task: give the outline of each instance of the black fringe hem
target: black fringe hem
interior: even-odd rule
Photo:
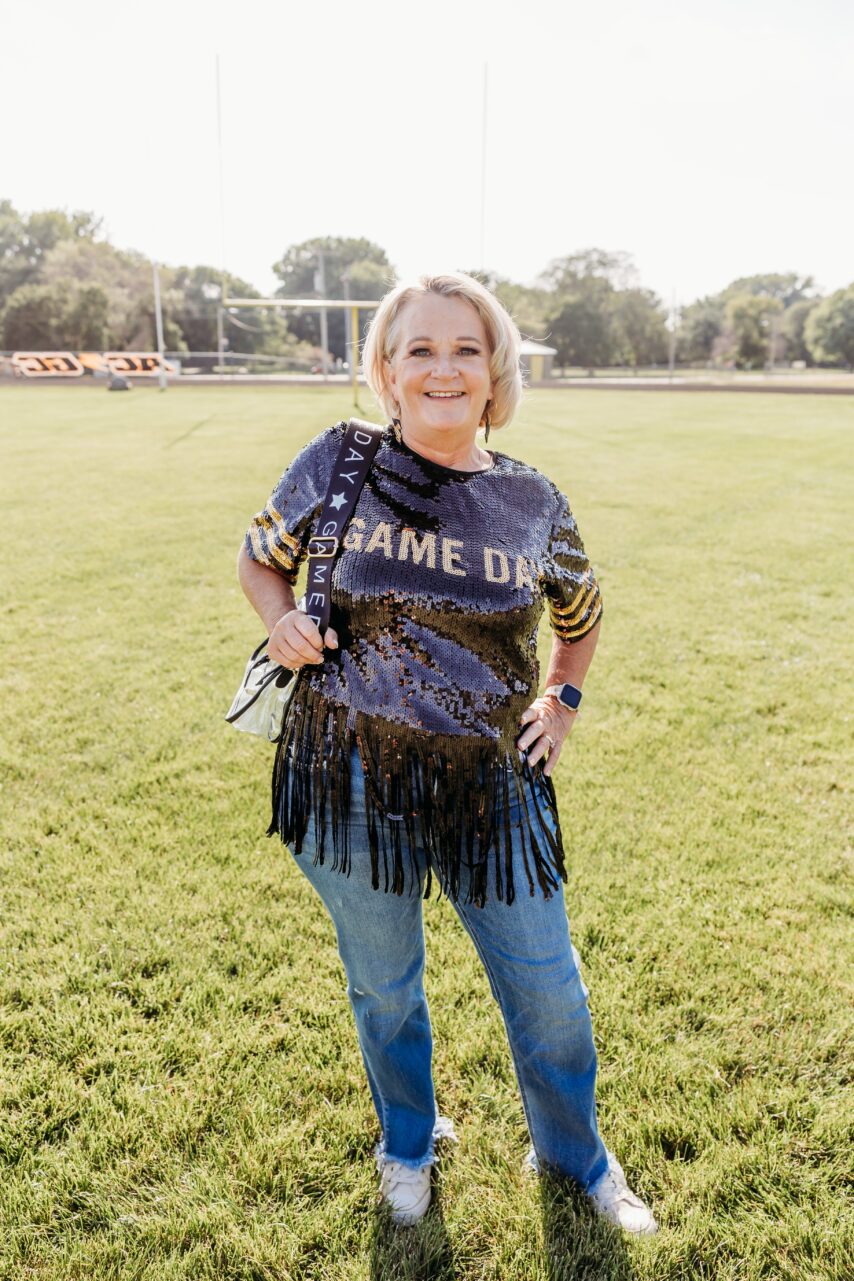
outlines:
[[[463,868],[470,870],[465,903],[486,904],[490,861],[494,866],[497,899],[511,905],[516,895],[512,858],[511,801],[519,798],[524,872],[531,896],[538,885],[546,900],[568,880],[553,781],[521,756],[514,743],[462,735],[438,735],[359,712],[348,725],[348,708],[328,701],[300,680],[292,697],[276,752],[272,778],[272,817],[267,836],[276,835],[299,856],[311,818],[315,826],[316,862],[323,864],[332,844],[332,869],[350,875],[350,754],[356,745],[365,776],[365,800],[373,888],[403,895],[409,866],[409,893],[421,883],[416,853],[418,837],[431,856],[426,868],[424,897],[429,898],[432,883],[431,862],[435,862],[450,899],[459,901]],[[545,808],[554,821],[554,833],[533,819]]]

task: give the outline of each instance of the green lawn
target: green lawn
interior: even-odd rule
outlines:
[[[569,494],[606,600],[601,642],[585,688],[584,712],[556,775],[572,869],[566,898],[590,996],[600,1062],[600,1128],[662,1224],[656,1239],[622,1242],[569,1187],[526,1179],[519,1169],[528,1143],[502,1024],[476,957],[447,901],[425,902],[437,1096],[462,1140],[442,1154],[434,1208],[418,1228],[394,1232],[376,1207],[375,1123],[330,922],[292,857],[265,834],[271,747],[233,731],[221,720],[260,628],[236,581],[235,557],[244,529],[300,443],[350,411],[348,389],[134,389],[0,389],[2,508],[2,914],[0,946],[0,1277],[43,1281],[432,1278],[486,1281],[840,1278],[851,1268],[851,960],[847,749],[850,745],[851,614],[846,619],[852,402],[825,396],[539,391],[531,394],[517,424],[493,443],[543,468]]]

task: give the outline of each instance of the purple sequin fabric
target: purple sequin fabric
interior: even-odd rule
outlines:
[[[487,470],[466,473],[442,466],[414,452],[387,428],[343,540],[333,573],[331,625],[339,636],[339,650],[325,651],[324,663],[301,668],[288,710],[273,772],[273,816],[270,828],[298,854],[311,816],[321,836],[316,856],[347,874],[351,865],[347,827],[350,749],[357,746],[366,777],[374,887],[400,893],[418,883],[417,836],[441,869],[452,897],[459,893],[463,865],[468,899],[484,903],[492,864],[496,896],[511,904],[517,890],[506,837],[512,807],[525,842],[524,873],[530,894],[537,885],[547,898],[567,877],[553,782],[518,751],[519,718],[538,690],[537,628],[545,606],[555,634],[570,644],[586,635],[602,615],[601,594],[565,495],[539,470],[495,450]],[[255,516],[245,537],[248,554],[295,584],[345,430],[343,422],[314,437],[287,468],[263,510]],[[555,832],[531,822],[531,809],[550,809]]]

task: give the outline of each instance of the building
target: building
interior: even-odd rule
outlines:
[[[520,362],[523,370],[527,375],[527,381],[531,384],[551,378],[553,361],[558,351],[551,347],[529,340],[523,340],[520,348],[521,358]]]

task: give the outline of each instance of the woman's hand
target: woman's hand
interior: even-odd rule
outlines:
[[[547,761],[543,766],[543,773],[549,777],[557,763],[563,743],[571,731],[577,713],[568,708],[553,695],[543,695],[535,700],[521,715],[520,724],[528,726],[517,740],[517,747],[526,750],[531,747],[528,757],[529,764],[534,765],[547,754]]]
[[[272,629],[268,644],[268,654],[272,660],[291,670],[297,670],[305,665],[322,663],[324,647],[334,649],[338,647],[337,635],[333,629],[327,628],[323,639],[314,620],[301,610],[295,608],[284,614]]]

